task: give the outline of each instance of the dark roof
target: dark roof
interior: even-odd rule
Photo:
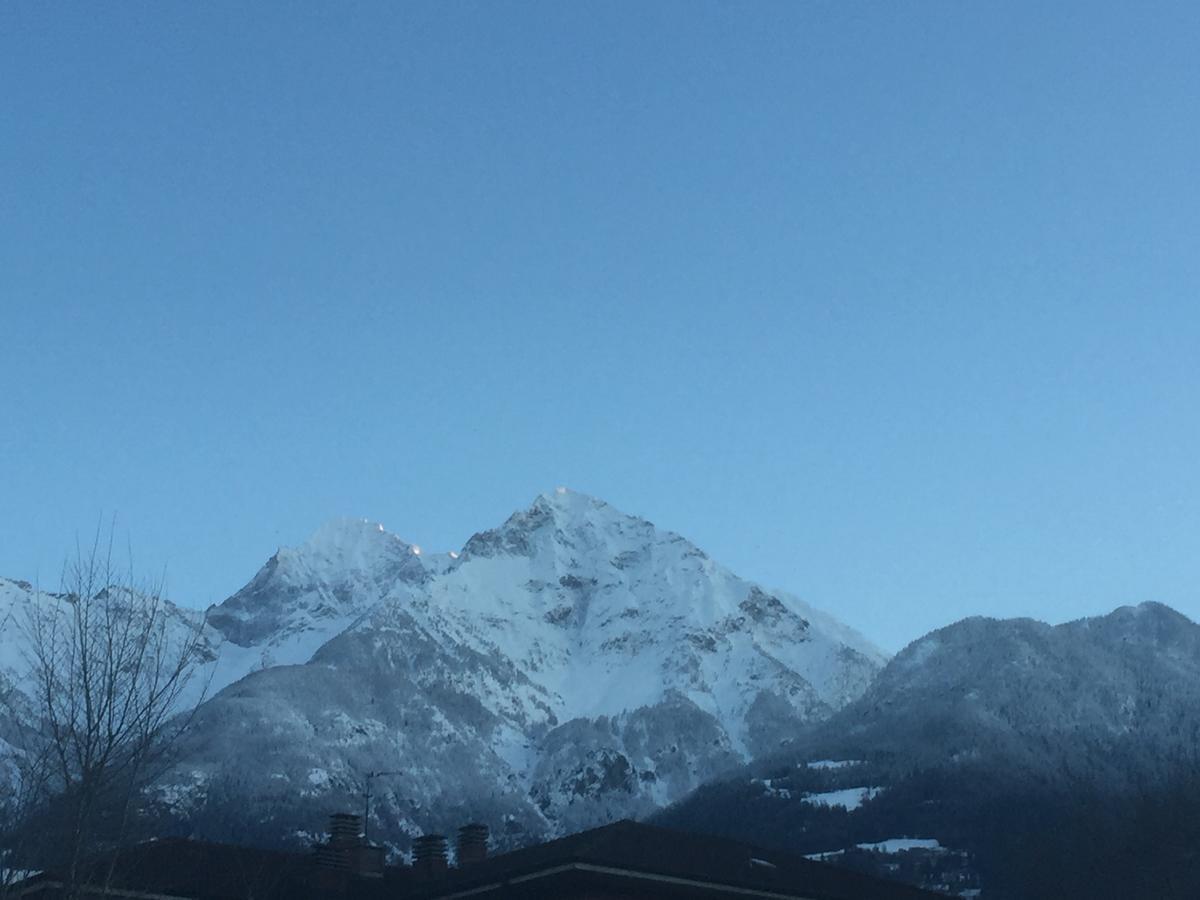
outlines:
[[[409,882],[410,870],[400,867],[386,867],[382,878],[355,878],[318,866],[311,852],[291,852],[180,838],[162,838],[148,841],[94,856],[84,867],[80,882],[92,885],[108,884],[116,890],[208,900],[244,900],[249,897],[259,900],[297,900],[301,898],[326,898],[347,893],[347,880],[353,885],[349,891],[362,900],[396,896],[398,886]],[[19,884],[17,894],[29,893],[62,881],[62,876],[50,870]]]
[[[627,820],[501,855],[424,880],[408,867],[388,867],[381,878],[347,877],[316,865],[312,854],[269,850],[178,838],[148,841],[118,851],[91,859],[81,880],[94,885],[104,884],[112,864],[111,887],[124,891],[209,900],[313,900],[341,896],[357,900],[397,900],[401,898],[449,898],[466,893],[482,898],[579,896],[600,886],[610,893],[662,897],[719,897],[728,891],[760,891],[769,896],[813,900],[928,900],[939,895],[792,855],[721,838],[678,831]],[[18,885],[16,896],[54,887],[55,874],[46,872]]]
[[[252,896],[269,896],[283,888],[290,880],[303,874],[311,865],[309,855],[180,838],[164,838],[151,840],[95,856],[85,863],[79,881],[92,885],[108,884],[113,888],[128,891],[219,899]],[[42,883],[62,881],[62,875],[50,870],[30,880],[23,887],[32,888]]]
[[[420,892],[423,897],[449,897],[468,892],[484,898],[490,892],[511,893],[514,882],[523,886],[521,896],[531,896],[537,878],[563,877],[573,874],[588,874],[631,885],[639,881],[663,896],[667,885],[674,885],[682,895],[694,896],[708,890],[717,895],[720,887],[755,890],[784,897],[802,897],[817,900],[928,900],[939,895],[789,854],[718,837],[688,833],[624,820],[613,824],[494,857],[462,869],[452,870]]]

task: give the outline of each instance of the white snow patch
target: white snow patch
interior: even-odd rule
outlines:
[[[753,779],[751,783],[757,783],[762,785],[764,789],[764,794],[771,797],[785,800],[790,799],[791,795],[790,789],[777,787],[773,784],[774,779]]]
[[[826,792],[805,794],[801,798],[802,802],[817,806],[831,807],[842,807],[849,811],[857,809],[864,801],[872,798],[882,792],[883,788],[879,787],[856,787]]]
[[[878,842],[856,844],[858,849],[890,854],[905,852],[911,850],[924,850],[932,852],[945,852],[946,848],[942,847],[936,839],[914,838],[906,838],[893,838]],[[836,858],[845,854],[845,849],[840,849],[808,854],[804,856],[808,859],[818,861],[824,861]]]
[[[941,852],[945,850],[936,839],[912,838],[894,838],[874,843],[863,843],[856,845],[861,849],[892,854],[917,849]]]
[[[843,760],[824,759],[820,760],[810,761],[804,765],[810,769],[838,769],[865,764],[863,760]]]
[[[836,858],[844,854],[845,850],[835,850],[833,851],[827,851],[805,855],[805,858],[816,861],[824,861]]]

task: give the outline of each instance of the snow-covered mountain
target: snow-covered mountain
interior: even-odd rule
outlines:
[[[330,809],[360,807],[366,772],[388,772],[374,782],[373,829],[399,840],[416,829],[449,828],[469,818],[482,818],[514,842],[653,811],[736,764],[775,750],[802,724],[826,718],[865,691],[885,657],[862,637],[801,601],[740,579],[683,538],[585,495],[559,489],[470,540],[458,553],[428,554],[370,522],[343,519],[324,526],[306,544],[277,552],[246,587],[208,612],[206,639],[214,654],[203,673],[210,692],[176,764],[154,794],[160,812],[173,822],[200,832],[275,842],[319,829]]]
[[[986,885],[998,897],[1062,896],[1061,885],[1043,878],[1066,867],[1028,855],[1034,847],[1072,857],[1072,870],[1101,869],[1103,854],[1144,839],[1130,823],[1138,816],[1147,835],[1170,821],[1166,813],[1155,822],[1155,805],[1195,779],[1200,764],[1200,626],[1162,604],[1148,603],[1056,626],[1029,619],[969,618],[923,636],[892,658],[865,694],[828,719],[803,731],[787,749],[703,789],[665,813],[664,823],[716,831],[747,840],[783,844],[806,853],[840,853],[901,838],[937,842],[912,868],[918,874],[960,874],[960,859],[944,849],[971,851]],[[1124,891],[1120,896],[1154,896],[1157,891]],[[1166,863],[1177,876],[1183,864],[1177,859]],[[1080,887],[1065,893],[1099,896]]]
[[[934,761],[947,757],[972,758],[997,752],[1037,770],[1058,765],[1062,754],[1088,749],[1101,766],[1109,747],[1133,736],[1153,755],[1200,744],[1200,625],[1161,603],[1121,607],[1107,615],[1052,626],[1032,619],[995,620],[976,616],[935,631],[914,642],[891,661],[864,697],[823,730],[845,742],[861,742]]]

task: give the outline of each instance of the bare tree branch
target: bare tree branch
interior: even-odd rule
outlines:
[[[203,621],[183,615],[164,599],[165,579],[139,583],[131,563],[119,570],[113,563],[112,527],[105,536],[98,528],[89,548],[79,547],[64,566],[60,594],[35,593],[22,626],[37,725],[27,759],[41,768],[30,774],[30,786],[37,786],[46,807],[60,817],[63,833],[55,838],[67,898],[78,896],[85,858],[102,844],[102,829],[119,842],[150,783],[163,772],[159,765],[188,726],[206,688],[184,709],[187,691],[202,659]]]

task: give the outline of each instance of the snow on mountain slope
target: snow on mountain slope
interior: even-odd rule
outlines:
[[[1109,614],[1052,626],[1032,619],[996,620],[974,616],[928,634],[907,647],[887,666],[865,696],[839,716],[840,732],[877,747],[894,745],[910,756],[920,749],[930,758],[998,752],[1040,769],[1059,756],[1059,742],[1076,747],[1081,735],[1101,744],[1136,735],[1145,744],[1191,746],[1200,726],[1200,717],[1194,715],[1200,669],[1200,627],[1176,611],[1155,602],[1121,608]]]
[[[561,489],[541,496],[496,528],[477,534],[457,553],[430,555],[366,520],[331,521],[299,547],[280,549],[242,590],[207,612],[205,678],[211,690],[176,766],[155,795],[160,813],[197,833],[228,833],[231,824],[267,843],[319,828],[330,809],[357,807],[366,771],[399,772],[379,794],[372,824],[401,842],[405,833],[460,824],[464,816],[490,821],[512,843],[653,811],[736,764],[777,749],[804,723],[823,719],[864,692],[885,657],[859,635],[793,597],[767,590],[735,576],[686,540],[591,497]]]
[[[204,616],[196,611],[179,606],[161,597],[161,615],[168,634],[169,645],[181,649],[185,643],[194,643],[194,667],[179,698],[179,709],[189,709],[262,664],[260,652],[250,652],[229,642],[222,633],[206,624]],[[65,613],[69,607],[63,595],[39,589],[27,582],[0,578],[0,677],[27,697],[34,691],[32,658],[26,632],[33,614]],[[147,596],[121,588],[115,588],[120,604],[127,614],[136,616],[150,600]],[[24,707],[36,711],[36,706],[24,701]]]
[[[707,830],[754,842],[775,842],[807,853],[846,849],[904,834],[921,835],[978,856],[987,887],[999,896],[1029,897],[1031,893],[999,891],[1012,868],[1012,848],[1033,846],[1050,836],[1063,809],[1077,805],[1086,828],[1074,836],[1082,844],[1101,834],[1123,848],[1143,838],[1121,818],[1154,809],[1156,791],[1168,797],[1193,781],[1200,742],[1200,625],[1162,604],[1147,603],[1056,626],[1029,619],[969,618],[937,630],[912,643],[891,660],[862,696],[810,730],[781,753],[752,763],[688,797],[661,815],[664,824]],[[814,806],[812,799],[862,791],[866,785],[882,789],[840,818]],[[1098,809],[1129,832],[1094,825]],[[1062,882],[1048,882],[1043,887],[1060,896]]]
[[[410,589],[417,589],[453,562],[451,554],[431,555],[387,532],[382,525],[365,519],[342,518],[323,525],[300,547],[279,549],[244,588],[207,612],[207,622],[222,638],[212,683],[215,692],[257,669],[306,663],[320,647],[377,606],[385,596],[395,597]]]
[[[452,568],[430,584],[426,595],[432,613],[454,621],[461,639],[495,648],[552,693],[552,707],[560,720],[620,713],[656,703],[673,690],[723,722],[736,724],[730,735],[743,753],[754,740],[745,716],[766,684],[778,691],[801,718],[822,717],[860,693],[884,655],[848,629],[835,625],[796,598],[771,594],[735,576],[677,534],[660,531],[646,520],[625,515],[602,501],[574,492],[563,491],[541,496],[499,528],[473,536]]]
[[[542,496],[498,527],[472,536],[460,553],[431,557],[370,523],[342,521],[324,528],[302,547],[278,552],[247,587],[209,612],[209,621],[239,653],[264,653],[268,664],[208,702],[169,790],[182,817],[221,805],[211,798],[248,792],[273,798],[263,829],[279,834],[317,827],[327,810],[355,802],[365,771],[401,771],[376,806],[374,827],[396,836],[418,828],[450,827],[466,812],[507,828],[514,842],[654,810],[737,763],[777,748],[803,723],[824,718],[863,692],[885,658],[863,638],[798,600],[739,579],[681,537],[584,495],[562,489]]]
[[[281,548],[243,589],[208,611],[208,621],[237,646],[267,648],[277,651],[294,648],[298,639],[310,636],[304,645],[309,655],[326,640],[342,630],[398,585],[419,584],[429,577],[428,569],[417,548],[386,532],[381,525],[364,520],[344,519],[327,523],[299,548]],[[286,663],[307,661],[292,652],[285,654]]]
[[[21,681],[29,667],[22,648],[21,631],[26,621],[34,592],[34,587],[27,582],[0,578],[0,674],[15,682]]]

